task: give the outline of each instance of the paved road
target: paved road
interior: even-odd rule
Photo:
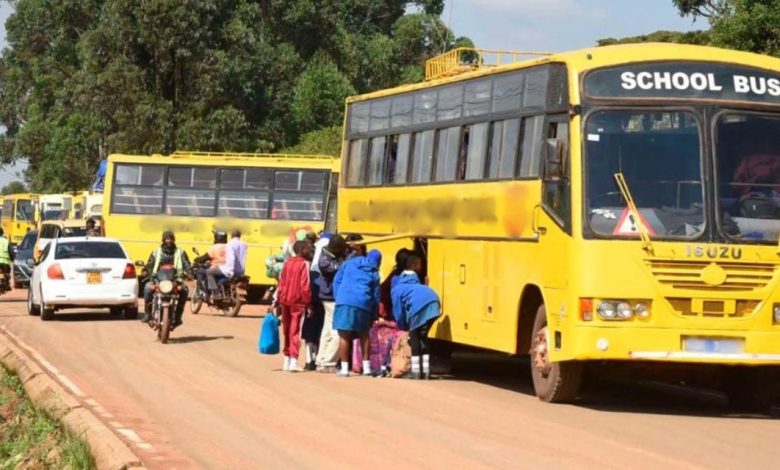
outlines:
[[[257,306],[235,320],[207,314],[187,317],[169,345],[158,344],[151,330],[138,322],[119,320],[98,312],[65,313],[49,324],[26,314],[23,290],[0,297],[0,324],[3,330],[42,355],[48,367],[131,444],[150,468],[389,468],[629,468],[776,468],[780,453],[777,443],[780,424],[772,418],[728,416],[719,401],[705,395],[666,392],[622,385],[599,385],[586,393],[579,405],[545,405],[534,399],[524,362],[467,355],[454,357],[455,377],[427,382],[353,377],[346,379],[314,373],[292,374],[280,372],[280,358],[260,356],[255,352],[261,312]]]

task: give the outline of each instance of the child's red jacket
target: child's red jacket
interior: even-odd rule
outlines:
[[[297,256],[285,261],[281,274],[279,285],[278,303],[285,305],[303,305],[307,306],[311,304],[311,290],[309,270],[309,266],[304,258]]]

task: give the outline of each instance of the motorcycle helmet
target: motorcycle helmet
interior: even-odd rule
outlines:
[[[216,231],[214,234],[214,243],[227,243],[227,233],[224,231],[219,230],[221,231]]]
[[[175,236],[174,232],[171,230],[166,230],[162,233],[162,237],[161,241],[164,242],[167,237],[169,237],[175,242],[176,239]]]

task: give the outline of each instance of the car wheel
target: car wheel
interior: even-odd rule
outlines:
[[[124,318],[129,320],[133,320],[138,318],[139,311],[137,305],[134,305],[127,307],[123,310],[123,314]]]
[[[46,304],[41,290],[40,295],[40,316],[43,321],[49,321],[53,320],[55,316],[53,307]]]
[[[28,290],[27,303],[27,311],[29,315],[31,315],[35,316],[40,315],[40,307],[35,305],[33,302],[33,297],[32,290],[30,289]]]

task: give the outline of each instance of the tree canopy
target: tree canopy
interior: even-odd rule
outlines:
[[[670,42],[709,45],[776,56],[780,56],[780,2],[773,0],[672,0],[680,15],[698,19],[705,19],[711,29],[704,31],[681,32],[659,31],[650,34],[618,39],[610,38],[599,40],[598,46],[642,42]]]
[[[24,183],[20,181],[13,181],[3,186],[0,190],[0,194],[3,195],[26,193],[27,189]]]
[[[15,11],[6,23],[8,47],[0,59],[0,122],[7,130],[0,138],[0,160],[5,164],[24,157],[30,161],[27,177],[33,191],[76,190],[87,186],[100,159],[111,153],[168,153],[178,149],[221,151],[273,151],[298,144],[315,149],[318,135],[331,143],[332,129],[342,123],[345,96],[421,79],[423,60],[469,40],[457,37],[439,20],[445,2],[438,0],[14,0]],[[418,6],[415,13],[407,13],[409,6]]]

